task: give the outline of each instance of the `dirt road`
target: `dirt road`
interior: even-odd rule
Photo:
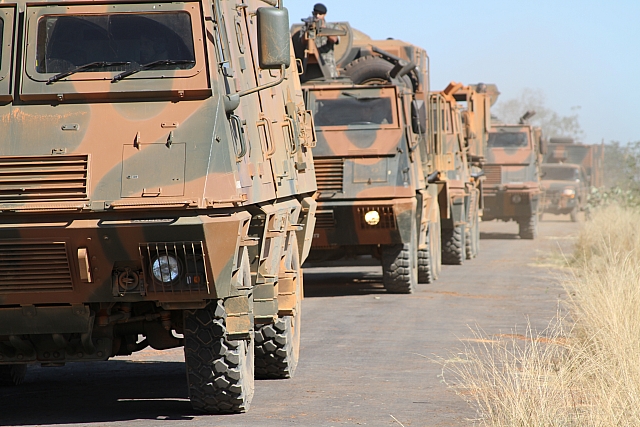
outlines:
[[[440,366],[432,360],[454,354],[461,338],[470,336],[468,326],[479,325],[489,334],[510,333],[517,324],[522,331],[529,317],[534,326],[543,327],[556,312],[559,288],[552,262],[561,248],[568,252],[579,226],[562,217],[549,217],[550,221],[540,223],[540,237],[535,241],[520,240],[515,236],[517,225],[491,222],[481,224],[481,255],[460,267],[446,266],[435,285],[420,285],[415,295],[389,295],[381,288],[381,270],[375,267],[315,269],[306,272],[301,362],[294,380],[257,382],[255,398],[248,414],[228,416],[203,416],[193,412],[188,400],[182,350],[163,352],[145,351],[133,357],[92,364],[73,364],[60,368],[31,368],[25,384],[17,388],[0,388],[0,425],[185,426],[258,426],[262,427],[363,425],[376,426],[468,426],[474,412],[442,382]]]

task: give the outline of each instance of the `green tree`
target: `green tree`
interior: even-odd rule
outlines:
[[[604,175],[605,187],[610,188],[617,187],[623,190],[631,190],[636,191],[640,190],[640,141],[632,142],[626,145],[621,145],[618,141],[613,141],[605,145],[604,158]]]
[[[573,107],[574,114],[569,116],[562,116],[546,106],[546,98],[542,90],[536,89],[525,88],[517,98],[505,100],[499,100],[495,107],[492,108],[492,113],[505,123],[518,123],[519,120],[526,111],[532,110],[536,112],[535,116],[529,120],[530,124],[541,127],[545,137],[572,137],[579,140],[584,134],[579,122],[579,117],[577,112],[581,107]]]

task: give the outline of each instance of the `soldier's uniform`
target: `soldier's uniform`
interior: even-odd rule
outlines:
[[[329,72],[329,77],[334,78],[338,77],[337,69],[334,52],[334,47],[335,43],[331,41],[325,36],[320,36],[315,39],[316,45],[322,64]],[[336,29],[339,28],[336,24],[327,23],[326,28]]]

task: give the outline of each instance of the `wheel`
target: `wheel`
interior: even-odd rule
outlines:
[[[248,411],[254,392],[254,352],[253,337],[247,340],[229,340],[225,325],[226,313],[222,299],[209,303],[204,309],[184,310],[184,335],[185,343],[184,350],[190,399],[194,409],[208,413],[239,413]],[[245,252],[241,266],[241,280],[245,283],[251,280],[248,260],[248,256]]]
[[[255,377],[259,379],[279,379],[292,378],[298,365],[300,342],[301,312],[301,303],[303,291],[303,274],[300,264],[297,240],[293,233],[291,258],[289,273],[291,279],[295,281],[296,299],[293,314],[278,318],[274,324],[261,325],[256,327],[255,338]]]
[[[578,222],[578,208],[576,207],[574,207],[570,213],[570,220],[573,222]]]
[[[434,263],[435,261],[432,256],[431,239],[432,231],[431,233],[432,223],[428,224],[426,236],[426,248],[418,251],[417,270],[418,268],[418,282],[421,283],[431,284],[436,280]]]
[[[462,265],[466,257],[465,248],[465,228],[464,224],[450,229],[446,229],[442,230],[442,263],[450,265]]]
[[[27,364],[14,364],[10,365],[0,365],[0,386],[16,386],[22,383],[26,376],[27,368]]]
[[[414,291],[418,281],[418,276],[417,268],[418,258],[415,240],[414,238],[411,244],[386,245],[382,247],[383,284],[387,291],[394,293],[404,293],[408,294]]]
[[[522,219],[521,217],[518,221],[519,227],[519,235],[521,239],[527,239],[529,240],[537,238],[537,216],[534,212],[530,217]]]
[[[438,213],[436,222],[430,222],[427,228],[426,243],[427,248],[423,250],[418,250],[418,282],[429,284],[433,283],[438,279],[441,268],[441,255],[440,232],[441,225],[440,222],[439,211]]]

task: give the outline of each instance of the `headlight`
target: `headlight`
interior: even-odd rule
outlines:
[[[380,216],[378,212],[374,210],[373,211],[369,211],[365,214],[364,219],[365,217],[365,222],[370,225],[373,226],[377,225],[380,221]]]
[[[571,188],[565,188],[563,191],[563,196],[566,196],[572,198],[575,196],[575,190]]]
[[[522,197],[520,195],[516,194],[511,197],[511,200],[513,204],[517,204],[521,202],[522,201]]]
[[[165,283],[170,283],[174,281],[178,278],[180,273],[179,264],[178,260],[174,256],[170,255],[162,255],[154,259],[152,266],[152,272],[156,280]]]

